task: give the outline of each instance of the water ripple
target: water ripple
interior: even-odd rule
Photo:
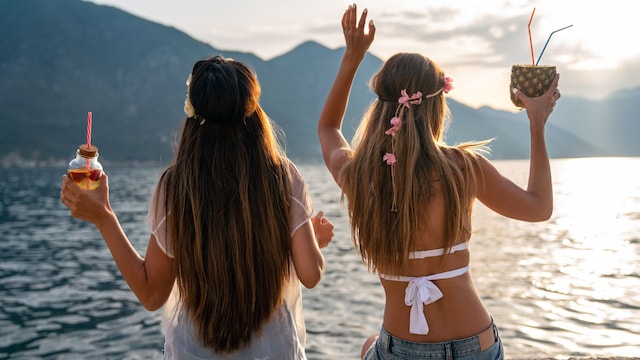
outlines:
[[[617,160],[618,168],[606,168],[601,172],[617,182],[603,189],[602,180],[590,172],[593,167],[603,168],[609,163],[596,159],[575,159],[557,160],[552,163],[556,193],[554,216],[545,223],[527,223],[505,219],[478,205],[474,215],[471,268],[476,287],[499,327],[508,359],[576,356],[630,356],[640,354],[640,286],[640,183],[640,158]],[[89,358],[160,359],[163,342],[159,313],[144,310],[121,277],[102,239],[93,226],[71,218],[58,199],[60,178],[60,169],[26,169],[18,171],[0,171],[0,359],[15,357],[23,359],[85,359]],[[334,241],[324,252],[327,261],[325,276],[313,290],[302,289],[308,334],[307,353],[310,360],[357,359],[365,338],[379,331],[384,304],[384,294],[377,278],[366,270],[351,241],[348,221],[339,191],[323,166],[302,165],[299,170],[306,177],[316,210],[323,210],[336,225]],[[149,236],[144,221],[150,195],[161,169],[155,168],[109,168],[112,202],[134,247],[143,253]],[[496,163],[507,176],[526,185],[527,162],[507,161]]]

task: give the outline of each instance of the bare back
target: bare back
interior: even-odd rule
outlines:
[[[396,337],[418,342],[438,342],[463,338],[474,335],[489,327],[491,320],[490,316],[480,299],[473,284],[470,273],[466,273],[449,279],[436,280],[432,282],[442,291],[443,297],[437,301],[424,306],[424,314],[428,322],[429,332],[425,335],[411,334],[409,322],[411,308],[405,304],[405,292],[408,282],[380,279],[385,291],[386,301],[384,316],[384,328]],[[445,219],[443,194],[438,188],[430,201],[425,204],[427,215],[421,225],[415,247],[412,251],[445,248],[444,224]],[[470,255],[469,250],[462,250],[445,256],[443,260],[441,256],[409,260],[409,269],[402,274],[392,274],[402,276],[417,277],[441,273],[469,266]],[[464,241],[469,241],[471,226],[471,213],[465,219],[466,237]]]

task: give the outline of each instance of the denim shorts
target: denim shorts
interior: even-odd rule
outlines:
[[[413,359],[433,359],[456,360],[500,360],[504,359],[503,347],[498,332],[497,327],[492,323],[495,341],[491,346],[481,351],[479,339],[477,335],[463,339],[437,343],[422,343],[409,341],[397,338],[388,333],[383,327],[379,336],[372,346],[367,351],[364,358],[366,360],[390,360]]]

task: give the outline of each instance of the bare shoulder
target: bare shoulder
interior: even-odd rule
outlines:
[[[470,167],[476,168],[480,167],[483,160],[487,161],[480,151],[476,151],[472,148],[453,146],[443,147],[441,149],[443,153],[449,160],[453,162],[457,165],[462,169],[467,169]]]
[[[334,151],[329,159],[329,163],[327,165],[334,179],[338,185],[341,185],[340,176],[341,171],[348,162],[353,159],[353,150],[348,147],[342,147]]]

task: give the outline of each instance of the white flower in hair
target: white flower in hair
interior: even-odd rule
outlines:
[[[187,97],[184,104],[184,111],[187,116],[191,118],[195,117],[195,110],[192,105],[190,101],[188,95]]]
[[[192,78],[192,74],[190,74],[186,82],[187,88],[187,96],[184,105],[184,111],[187,116],[191,118],[195,117],[195,110],[192,105],[190,100],[189,93],[189,86],[191,82]]]

